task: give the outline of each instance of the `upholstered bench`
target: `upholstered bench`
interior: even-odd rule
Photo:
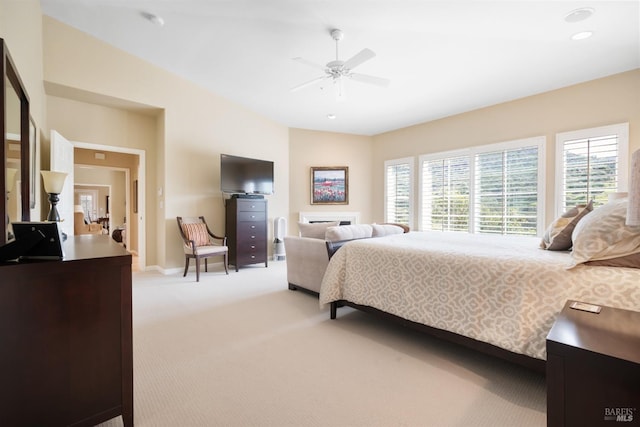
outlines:
[[[341,246],[351,240],[384,236],[394,234],[398,234],[409,231],[407,227],[393,224],[357,224],[340,226],[338,222],[329,222],[325,223],[299,223],[300,236],[288,236],[284,237],[287,265],[287,278],[290,290],[303,289],[318,296],[324,273],[329,262],[329,253],[333,253]]]

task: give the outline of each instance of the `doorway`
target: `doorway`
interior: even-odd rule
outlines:
[[[109,194],[104,197],[104,213],[109,219],[109,233],[112,238],[117,229],[116,241],[123,244],[132,255],[137,264],[132,266],[134,270],[145,271],[146,261],[146,254],[145,193],[145,154],[144,150],[133,149],[80,142],[73,142],[74,148],[78,155],[74,161],[74,168],[82,168],[83,181],[76,184],[88,184],[109,185]],[[103,214],[98,207],[98,215]],[[97,180],[91,179],[92,174]],[[98,180],[99,175],[103,177]]]

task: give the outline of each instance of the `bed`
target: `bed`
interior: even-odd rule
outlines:
[[[632,310],[640,310],[640,268],[581,265],[574,265],[570,252],[540,249],[540,237],[500,236],[462,233],[412,232],[376,239],[350,241],[334,254],[328,266],[321,287],[320,306],[331,305],[331,317],[335,319],[337,307],[346,305],[391,316],[412,325],[422,326],[439,336],[447,338],[460,338],[459,342],[539,370],[544,370],[546,336],[566,301],[570,299]]]

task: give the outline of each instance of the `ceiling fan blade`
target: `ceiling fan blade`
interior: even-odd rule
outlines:
[[[366,48],[355,55],[344,63],[344,68],[349,70],[353,69],[364,62],[376,56],[376,54],[371,50]]]
[[[294,57],[296,58],[291,58],[295,61],[305,65],[323,70],[323,71],[326,70],[326,66],[321,65],[313,62],[300,57]]]
[[[318,82],[327,78],[327,76],[320,76],[296,86],[290,89],[291,92],[294,92],[304,88]]]
[[[351,73],[350,76],[351,79],[361,82],[375,85],[383,87],[387,87],[390,83],[389,79],[379,77],[363,74],[355,73]]]

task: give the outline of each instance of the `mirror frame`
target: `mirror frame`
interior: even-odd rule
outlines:
[[[2,135],[0,146],[0,163],[3,171],[0,175],[0,194],[3,198],[0,202],[0,245],[7,243],[6,184],[6,176],[5,171],[7,166],[6,149],[7,144],[6,121],[7,117],[6,104],[6,78],[10,81],[20,100],[20,119],[21,171],[20,175],[21,181],[21,221],[30,221],[30,167],[29,126],[30,122],[29,109],[29,98],[5,43],[4,39],[0,38],[0,55],[2,59],[0,66],[0,71],[2,75],[2,90],[0,90],[0,135]]]

